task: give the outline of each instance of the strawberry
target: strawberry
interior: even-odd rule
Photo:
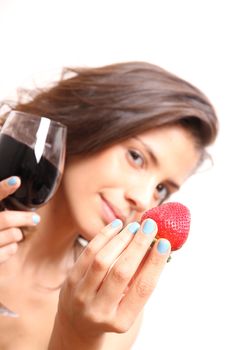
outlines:
[[[188,208],[182,204],[177,202],[170,202],[161,205],[152,209],[148,210],[142,215],[141,222],[147,218],[153,219],[157,224],[158,228],[158,232],[155,238],[165,238],[169,240],[171,244],[171,249],[172,251],[180,249],[187,239],[189,234],[191,217],[190,212]]]

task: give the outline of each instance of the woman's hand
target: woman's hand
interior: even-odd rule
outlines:
[[[0,263],[4,262],[17,252],[18,244],[23,238],[23,234],[19,227],[33,226],[39,222],[39,217],[37,214],[29,212],[5,210],[0,212]],[[11,177],[7,179],[0,182],[0,201],[7,197],[14,192],[19,188],[21,183],[19,177]]]
[[[164,239],[160,239],[151,247],[152,242],[157,232],[156,223],[150,219],[146,219],[141,226],[135,222],[122,229],[122,224],[120,220],[116,220],[111,224],[105,227],[87,246],[79,257],[71,271],[61,291],[56,322],[53,335],[61,338],[59,349],[72,349],[79,344],[84,349],[92,348],[83,346],[90,343],[93,338],[93,350],[98,348],[96,339],[101,339],[104,333],[109,332],[123,333],[128,331],[143,308],[156,285],[160,274],[170,254],[170,243]],[[55,332],[58,326],[59,331]]]

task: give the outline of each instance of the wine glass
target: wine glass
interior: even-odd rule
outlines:
[[[11,176],[19,176],[21,180],[21,187],[14,193],[0,201],[1,206],[0,210],[33,210],[48,202],[55,192],[60,182],[63,171],[65,158],[67,129],[63,124],[45,117],[14,110],[11,111],[0,132],[0,181]],[[18,315],[0,303],[0,314],[15,317]]]

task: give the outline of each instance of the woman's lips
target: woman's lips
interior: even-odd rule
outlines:
[[[124,221],[124,219],[122,215],[114,208],[113,207],[103,196],[101,196],[102,204],[102,210],[103,220],[108,224],[117,218],[122,219],[120,220]]]

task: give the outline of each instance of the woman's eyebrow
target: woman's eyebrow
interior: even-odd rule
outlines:
[[[159,166],[159,162],[156,156],[150,147],[150,146],[145,143],[140,138],[136,137],[133,138],[135,139],[139,142],[141,143],[141,144],[145,149],[149,155],[151,159],[154,164],[154,165]]]
[[[145,143],[140,138],[136,137],[133,138],[137,140],[137,141],[141,143],[141,144],[145,149],[149,155],[151,159],[154,164],[154,165],[159,166],[159,162],[158,159],[154,153],[150,146]],[[174,190],[178,190],[180,189],[180,185],[179,185],[175,182],[169,179],[169,180],[166,181],[168,184],[174,188],[176,189]]]

